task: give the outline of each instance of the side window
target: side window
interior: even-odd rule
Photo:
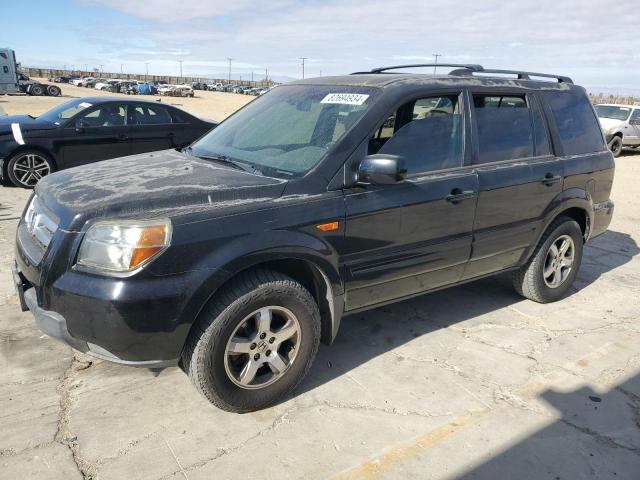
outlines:
[[[462,165],[463,122],[458,103],[458,96],[443,96],[439,97],[428,97],[409,102],[390,115],[369,141],[369,154],[375,153],[393,155],[400,157],[409,174],[426,172],[458,167]]]
[[[138,125],[149,125],[168,124],[172,123],[171,117],[165,108],[161,107],[142,105],[136,105],[133,110],[133,124]]]
[[[629,123],[633,125],[640,125],[640,108],[634,110],[630,118]]]
[[[590,153],[604,150],[605,146],[598,120],[586,95],[575,91],[566,92],[548,92],[544,95],[551,109],[563,147],[565,155],[574,155]]]
[[[188,120],[186,115],[178,110],[171,110],[170,113],[173,123],[181,124],[190,123]]]
[[[534,156],[533,141],[533,129],[530,113],[525,96],[473,95],[474,108],[479,148],[477,163],[484,163],[530,157]]]
[[[124,126],[126,123],[126,106],[115,104],[107,104],[89,112],[81,116],[80,119],[81,124],[85,127],[97,127]]]
[[[543,156],[552,154],[549,136],[549,133],[546,122],[537,99],[535,99],[532,103],[531,107],[533,116],[535,143],[535,156]]]

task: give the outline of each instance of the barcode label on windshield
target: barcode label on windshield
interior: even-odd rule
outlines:
[[[365,94],[345,93],[328,93],[323,99],[320,103],[327,104],[334,104],[357,105],[361,105],[368,99],[369,95]]]

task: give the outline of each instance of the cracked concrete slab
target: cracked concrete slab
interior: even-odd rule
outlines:
[[[219,411],[198,395],[180,369],[167,369],[156,378],[150,372],[115,365],[78,354],[39,333],[29,314],[20,313],[10,277],[15,220],[0,221],[0,427],[0,478],[100,479],[301,478],[308,480],[324,478],[492,479],[591,478],[637,480],[640,465],[640,225],[634,188],[640,180],[640,155],[619,157],[613,197],[618,207],[610,230],[585,248],[585,260],[571,295],[554,305],[539,305],[516,296],[506,276],[499,276],[345,318],[335,345],[322,348],[308,377],[289,399],[272,408],[242,416]],[[29,192],[0,186],[0,219],[19,215]]]

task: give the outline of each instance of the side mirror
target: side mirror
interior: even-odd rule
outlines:
[[[385,185],[400,183],[406,179],[406,169],[402,168],[400,160],[397,156],[380,154],[365,156],[358,167],[358,183],[362,184]]]

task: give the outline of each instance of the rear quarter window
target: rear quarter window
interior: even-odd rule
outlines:
[[[567,92],[546,92],[545,97],[554,118],[565,155],[578,155],[602,151],[606,148],[602,135],[599,122],[588,99],[585,94],[575,91]]]

